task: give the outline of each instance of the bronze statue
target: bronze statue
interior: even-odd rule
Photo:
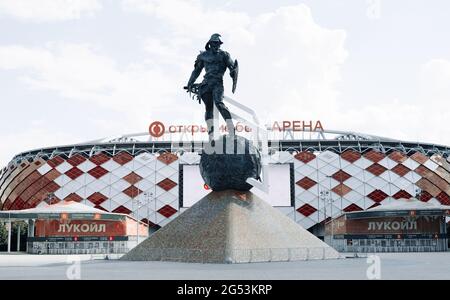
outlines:
[[[235,129],[230,112],[223,102],[224,91],[223,82],[223,76],[227,68],[230,70],[230,75],[233,80],[233,85],[232,92],[235,93],[238,75],[238,62],[232,60],[229,53],[220,49],[222,43],[220,34],[213,34],[205,46],[205,50],[198,55],[194,65],[194,69],[186,87],[187,91],[196,94],[199,101],[203,101],[206,109],[205,116],[209,139],[212,140],[214,129],[213,110],[215,105],[226,122],[228,131],[230,135],[234,135]],[[203,70],[204,67],[205,73],[203,80],[200,84],[195,84],[195,81]]]

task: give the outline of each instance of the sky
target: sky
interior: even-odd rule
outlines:
[[[261,120],[320,120],[325,129],[359,132],[410,141],[450,145],[449,109],[450,91],[450,20],[447,16],[450,6],[449,1],[379,0],[346,0],[282,1],[232,0],[228,1],[202,0],[0,0],[0,166],[6,165],[15,154],[32,149],[83,142],[115,135],[147,131],[150,123],[157,120],[172,124],[203,124],[204,107],[190,99],[182,88],[187,83],[196,57],[212,33],[221,33],[223,42],[222,48],[239,61],[240,71],[237,92],[231,96],[231,79],[225,75],[225,94],[255,110]]]

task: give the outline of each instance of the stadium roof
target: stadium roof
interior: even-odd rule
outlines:
[[[68,217],[72,219],[85,219],[94,218],[100,214],[99,218],[103,220],[107,219],[112,220],[126,219],[127,215],[123,214],[107,212],[84,204],[73,201],[62,201],[58,203],[49,205],[43,201],[38,207],[28,209],[20,210],[0,211],[0,219],[33,219],[37,218],[44,219],[60,219],[62,214],[67,214]]]
[[[404,153],[420,152],[430,156],[434,154],[439,154],[446,158],[450,156],[450,147],[431,143],[411,142],[349,131],[324,130],[316,132],[312,131],[297,131],[287,130],[283,132],[269,131],[268,139],[269,149],[271,153],[275,151],[307,151],[314,152],[331,151],[339,154],[349,149],[354,151],[364,152],[372,149],[384,153],[389,153],[393,151],[400,151]],[[69,158],[78,153],[84,156],[90,157],[101,152],[109,155],[113,155],[124,150],[134,156],[144,152],[156,153],[163,152],[201,152],[208,140],[193,140],[193,134],[175,135],[166,134],[159,138],[152,137],[148,132],[140,133],[123,135],[70,145],[47,147],[23,152],[15,156],[9,164],[17,164],[26,159],[31,161],[37,157],[41,157],[45,159],[50,159],[58,155],[63,155]]]

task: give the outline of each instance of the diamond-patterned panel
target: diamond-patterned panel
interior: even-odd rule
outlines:
[[[388,196],[387,194],[380,190],[375,190],[366,196],[370,197],[369,198],[376,202],[380,202],[387,198]]]
[[[113,159],[116,162],[121,165],[124,165],[129,162],[133,159],[133,156],[126,152],[120,152],[120,153],[114,156]]]
[[[155,158],[155,156],[149,153],[142,153],[135,157],[135,159],[139,162],[144,165],[150,164]]]
[[[96,166],[96,165],[89,160],[87,160],[77,166],[81,171],[86,172],[87,172]]]
[[[409,157],[411,158],[420,164],[424,164],[428,159],[429,158],[425,155],[419,152],[415,152],[414,154]]]
[[[100,166],[97,166],[89,171],[88,174],[89,174],[95,178],[98,179],[102,177],[109,172]]]
[[[157,159],[158,160],[166,164],[167,165],[169,165],[174,162],[178,159],[178,156],[172,153],[167,152],[158,156]]]
[[[52,171],[52,167],[50,167],[47,163],[45,164],[38,169],[36,170],[42,175],[43,175],[50,171],[51,169]]]
[[[158,210],[158,214],[159,213],[165,217],[168,218],[170,217],[178,211],[169,205],[166,205],[162,207]]]
[[[411,170],[405,166],[401,164],[399,164],[390,170],[400,176],[404,176]]]
[[[297,153],[294,157],[298,160],[306,164],[307,163],[315,159],[316,157],[313,153],[305,151]]]
[[[404,162],[401,163],[410,169],[413,170],[417,168],[420,164],[416,162],[416,161],[411,158],[407,158]]]
[[[88,200],[92,202],[93,204],[98,205],[99,205],[108,199],[106,196],[98,192],[96,192],[88,197]]]
[[[142,177],[137,174],[133,172],[132,172],[129,174],[122,178],[132,185],[136,184],[138,182],[143,179]]]
[[[378,176],[385,172],[387,169],[381,165],[380,165],[376,163],[373,164],[367,168],[365,169],[376,176]]]
[[[450,183],[450,173],[442,167],[440,165],[434,172],[439,176],[444,179],[447,183]]]
[[[312,177],[314,177],[314,175],[311,176],[312,173],[317,172],[317,168],[311,166],[307,164],[303,164],[295,169],[297,178],[301,178],[305,176]]]
[[[55,157],[47,161],[47,163],[50,167],[55,168],[61,164],[65,161],[62,157],[58,156],[55,156]]]
[[[83,171],[82,171],[76,167],[74,167],[71,169],[64,173],[66,174],[64,175],[66,175],[73,180],[74,180],[83,174],[84,174]]]
[[[396,199],[402,199],[402,198],[406,199],[410,199],[412,196],[407,192],[403,190],[401,190],[399,191],[393,195],[393,198]]]
[[[408,159],[407,155],[403,153],[398,151],[395,151],[390,154],[389,155],[388,157],[392,160],[400,164],[406,160]]]
[[[68,163],[65,160],[64,162],[58,165],[55,169],[59,171],[60,173],[64,173],[71,169],[73,166]]]
[[[80,154],[75,154],[77,155],[73,155],[71,158],[67,159],[67,162],[73,166],[75,167],[84,162],[85,160],[86,162],[86,158],[84,157]]]
[[[353,163],[356,166],[362,169],[365,169],[374,163],[372,161],[365,158],[366,157],[361,157],[361,158]]]
[[[327,150],[323,152],[322,152],[317,156],[319,160],[318,162],[319,168],[323,167],[326,163],[335,167],[339,167],[339,159],[338,161],[339,155],[331,151]]]
[[[386,157],[379,161],[378,164],[379,164],[386,168],[390,170],[391,169],[395,166],[397,165],[397,163],[389,158],[389,157],[386,156]]]
[[[307,190],[317,184],[316,182],[308,177],[305,177],[300,180],[296,182],[296,184],[306,190]]]
[[[357,166],[353,165],[354,164],[350,164],[344,167],[343,166],[343,171],[344,171],[350,175],[353,176],[355,176],[360,173],[362,169]],[[357,177],[359,178],[357,179],[362,179],[362,175],[361,174],[361,178]]]
[[[110,160],[110,157],[103,153],[100,153],[93,155],[89,160],[93,163],[99,166],[103,164],[109,160]]]
[[[436,196],[436,199],[443,205],[450,205],[450,196],[443,192],[440,193],[440,194]]]
[[[431,198],[433,198],[431,194],[426,191],[422,191],[419,196],[419,200],[424,202],[428,202]]]
[[[350,192],[352,189],[345,185],[346,184],[341,183],[333,188],[332,191],[342,197],[343,196]]]
[[[341,154],[341,157],[345,160],[351,163],[352,163],[360,159],[361,155],[359,152],[352,150],[347,150]]]
[[[376,202],[374,204],[366,208],[369,209],[382,205],[380,203]]]
[[[137,196],[143,192],[144,191],[142,191],[136,187],[132,185],[123,191],[123,193],[127,195],[132,198],[136,197]]]
[[[439,166],[439,165],[430,159],[428,159],[423,165],[432,171],[435,171]]]
[[[123,206],[119,206],[112,211],[115,213],[130,214],[131,212],[131,210]]]
[[[101,167],[105,169],[110,172],[114,171],[122,166],[113,160],[111,159],[101,165]]]
[[[79,196],[79,195],[75,193],[73,193],[69,194],[65,199],[64,197],[64,201],[70,201],[79,202],[83,200],[83,198]]]
[[[362,211],[363,209],[357,205],[352,203],[352,204],[349,205],[343,209],[343,211],[348,212],[358,211]]]
[[[61,173],[59,173],[56,169],[52,169],[52,170],[44,175],[48,180],[49,178],[49,181],[53,181],[61,175]]]
[[[305,204],[303,205],[297,209],[298,212],[307,217],[311,215],[312,214],[317,211],[317,209],[308,204]]]
[[[336,181],[341,182],[341,183],[345,181],[351,177],[351,175],[342,170],[339,170],[339,171],[333,174],[332,176]]]
[[[304,191],[302,192],[297,194],[296,196],[296,200],[302,201],[304,203],[309,203],[313,201],[317,201],[318,198],[317,195],[314,194],[308,191]],[[298,190],[300,190],[299,188]]]
[[[176,183],[168,178],[165,178],[165,179],[157,183],[158,186],[163,189],[167,191],[168,191],[177,186],[177,183]]]
[[[99,205],[95,205],[94,208],[108,212],[108,210]]]
[[[382,160],[386,156],[382,153],[374,150],[370,150],[370,151],[364,154],[364,157],[370,160],[375,163],[377,163]]]
[[[425,191],[431,194],[433,198],[434,197],[435,197],[442,191],[438,188],[428,180],[424,178],[423,178],[416,182],[416,185],[423,191]]]
[[[450,171],[450,163],[441,155],[437,154],[433,154],[429,159],[436,163],[447,171]]]

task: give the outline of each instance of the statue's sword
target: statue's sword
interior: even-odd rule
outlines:
[[[189,93],[189,97],[193,99],[193,101],[196,97],[200,105],[201,103],[201,99],[199,93],[199,88],[200,84],[193,84],[191,89],[190,89],[186,86],[183,87],[183,89],[184,89]],[[193,94],[195,95],[192,95]]]

